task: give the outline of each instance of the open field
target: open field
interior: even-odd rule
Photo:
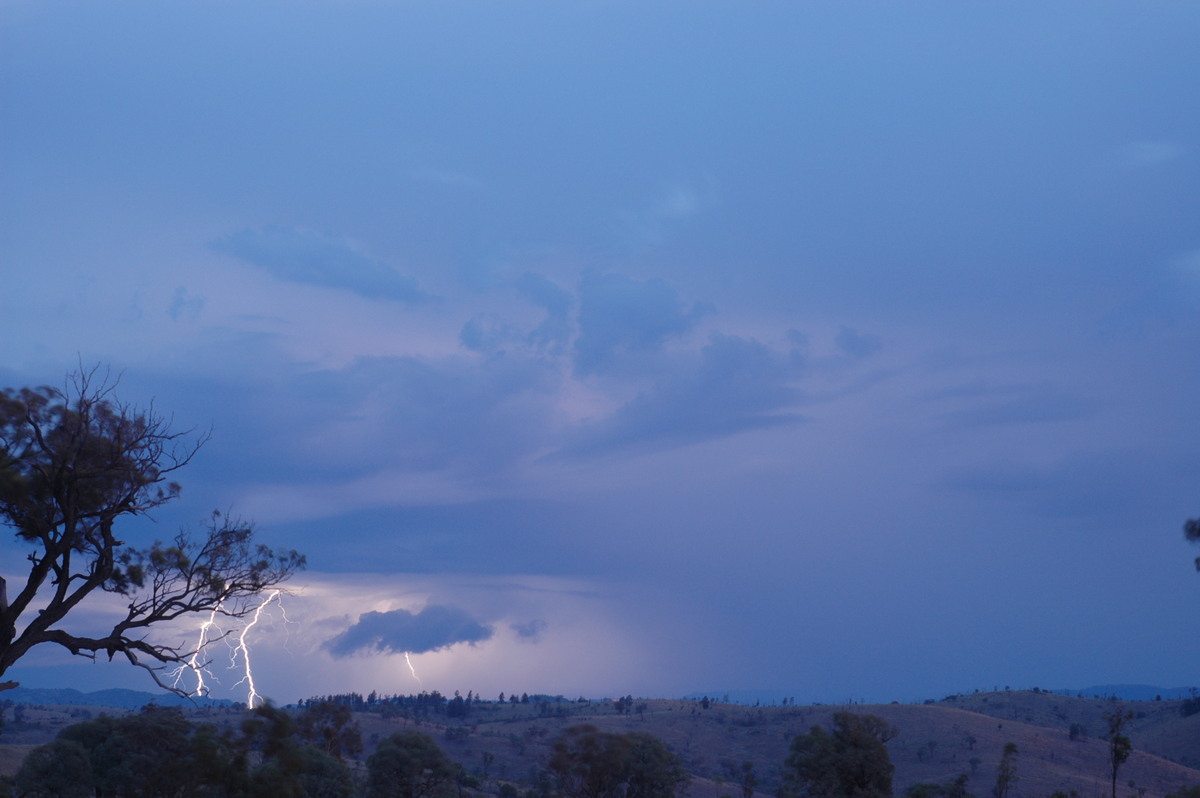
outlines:
[[[612,702],[556,702],[519,704],[472,703],[466,718],[450,719],[443,714],[385,716],[378,711],[355,712],[368,755],[380,739],[398,730],[415,729],[429,734],[491,793],[506,781],[523,788],[534,784],[546,760],[551,742],[563,729],[586,722],[606,731],[640,731],[667,741],[694,779],[690,794],[696,798],[717,798],[741,794],[733,772],[748,761],[754,763],[760,795],[772,795],[778,787],[792,738],[816,725],[829,726],[836,711],[878,714],[900,731],[887,745],[895,768],[896,794],[916,783],[949,781],[960,774],[968,774],[967,789],[979,797],[990,794],[1002,748],[1010,740],[1018,745],[1018,782],[1012,798],[1038,798],[1060,790],[1087,798],[1109,795],[1106,743],[1102,739],[1103,715],[1119,706],[1115,702],[1026,691],[951,696],[937,703],[836,706],[746,706],[713,702],[707,709],[695,700],[635,699],[633,712],[619,715]],[[1200,762],[1200,714],[1182,718],[1179,701],[1123,702],[1136,715],[1128,728],[1136,751],[1120,771],[1120,797],[1157,798],[1187,785],[1200,784],[1200,771],[1188,766]],[[65,725],[81,717],[81,708],[28,707],[23,724],[6,728],[0,750],[0,772],[12,774],[34,743],[48,741]],[[187,711],[192,720],[233,725],[243,717],[237,710],[208,708]],[[1076,724],[1076,740],[1068,731]]]

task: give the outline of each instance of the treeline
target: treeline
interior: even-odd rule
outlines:
[[[189,722],[179,709],[148,706],[139,713],[120,718],[104,716],[64,728],[53,742],[33,749],[14,778],[0,781],[0,798],[340,798],[460,798],[480,792],[481,782],[449,758],[432,737],[417,731],[401,731],[382,739],[363,763],[353,761],[363,754],[363,738],[348,706],[323,700],[294,713],[268,706],[255,709],[236,730]],[[678,757],[659,739],[642,733],[608,734],[586,725],[569,728],[552,743],[552,756],[524,798],[678,798],[690,780]],[[497,789],[501,798],[522,798],[513,783],[503,783]]]
[[[521,791],[514,782],[487,780],[488,753],[481,779],[453,761],[429,734],[401,730],[381,740],[365,760],[362,737],[349,702],[330,698],[306,700],[298,711],[261,707],[248,714],[237,729],[187,721],[179,709],[152,707],[122,718],[101,717],[66,727],[53,742],[32,751],[14,778],[0,785],[0,798],[309,798],[466,798],[487,794],[505,798],[682,798],[690,780],[679,756],[658,738],[642,732],[606,733],[591,725],[570,726],[550,741],[548,753]],[[776,798],[893,798],[893,765],[886,745],[899,731],[877,715],[837,712],[830,727],[816,726],[792,739]],[[1119,711],[1107,715],[1111,798],[1117,798],[1119,770],[1133,750],[1124,729],[1132,713]],[[1004,745],[989,798],[1010,798],[1019,780],[1020,752],[1014,742]],[[944,783],[923,783],[906,788],[902,798],[976,798],[967,790],[968,776],[963,774]],[[754,762],[730,765],[730,776],[744,798],[754,798],[758,782]],[[410,706],[450,706],[450,702],[432,692],[415,696],[371,699],[369,706],[391,706],[396,698],[414,699]],[[1180,790],[1165,798],[1200,798],[1199,785]],[[1077,794],[1057,791],[1048,798],[1078,798]]]
[[[588,703],[588,699],[580,698],[572,702],[560,695],[555,696],[522,694],[518,697],[515,693],[507,697],[502,691],[496,700],[487,700],[470,690],[465,698],[457,690],[453,697],[447,697],[434,689],[416,694],[381,695],[373,691],[365,697],[355,692],[312,697],[298,702],[296,706],[303,708],[324,703],[329,703],[344,706],[356,712],[377,713],[386,717],[399,715],[410,717],[441,715],[450,718],[460,718],[468,716],[475,707],[480,705],[517,704],[545,706],[572,703]]]

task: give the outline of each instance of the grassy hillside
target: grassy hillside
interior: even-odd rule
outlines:
[[[1111,702],[1028,691],[959,696],[923,705],[882,705],[755,707],[714,703],[707,709],[692,700],[635,700],[632,714],[618,714],[611,702],[524,704],[472,703],[467,718],[383,716],[374,712],[355,713],[369,754],[379,740],[398,730],[415,729],[431,734],[452,757],[481,780],[484,791],[495,792],[504,781],[523,788],[535,783],[555,736],[569,726],[587,722],[607,731],[637,731],[653,734],[669,744],[695,778],[691,792],[694,798],[740,797],[735,774],[747,760],[754,764],[761,796],[772,795],[778,787],[792,738],[816,725],[830,726],[833,714],[842,710],[879,715],[900,730],[888,746],[895,771],[896,794],[915,783],[950,781],[960,773],[969,775],[968,790],[981,798],[990,795],[1002,749],[1010,741],[1018,744],[1018,783],[1011,798],[1042,798],[1057,790],[1074,791],[1082,798],[1101,798],[1109,793],[1102,715],[1116,707]],[[1124,703],[1137,715],[1130,728],[1136,751],[1120,772],[1120,798],[1157,798],[1187,785],[1200,784],[1200,772],[1182,763],[1196,761],[1200,715],[1181,718],[1178,701]],[[11,738],[7,728],[1,741],[22,746],[0,745],[0,772],[12,773],[31,743],[47,741],[78,709],[28,709],[25,716],[33,722]],[[190,713],[197,720],[234,724],[242,717],[232,710],[201,709]],[[1085,731],[1073,741],[1068,730],[1076,723]],[[39,738],[37,718],[44,716],[46,722]]]

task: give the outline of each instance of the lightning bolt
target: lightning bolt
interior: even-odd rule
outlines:
[[[174,686],[178,687],[185,673],[190,671],[195,676],[196,682],[195,695],[205,696],[209,691],[205,681],[206,663],[202,661],[210,630],[215,626],[215,622],[220,610],[220,604],[212,610],[208,619],[202,622],[195,647],[189,660],[174,671]]]
[[[282,591],[276,588],[255,609],[250,620],[242,629],[239,635],[231,657],[231,666],[236,667],[237,660],[240,653],[242,659],[244,675],[236,684],[246,684],[248,690],[247,707],[252,709],[260,698],[256,688],[251,665],[250,651],[246,641],[250,631],[259,621],[264,610],[268,604],[279,599]]]
[[[407,664],[414,679],[423,687],[423,684],[418,676],[412,663],[410,657],[409,652],[404,652],[404,657]]]

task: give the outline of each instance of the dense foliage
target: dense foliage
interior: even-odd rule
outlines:
[[[678,757],[659,740],[651,735],[633,732],[621,734],[602,732],[592,725],[579,725],[565,730],[553,744],[548,769],[561,795],[572,798],[672,798],[683,793],[690,779]]]
[[[56,740],[32,751],[15,777],[16,794],[30,798],[57,796],[107,796],[111,798],[162,796],[189,798],[298,798],[311,795],[326,798],[350,798],[355,792],[349,768],[338,757],[305,741],[298,722],[282,711],[269,707],[259,708],[237,732],[189,722],[178,709],[149,706],[139,713],[119,718],[104,716],[64,728]],[[347,738],[357,730],[351,726]]]
[[[885,743],[896,735],[896,730],[878,716],[839,712],[834,715],[834,727],[831,732],[815,725],[808,734],[798,735],[793,741],[790,755],[786,762],[789,779],[789,791],[797,795],[824,798],[892,798],[893,767]]]

